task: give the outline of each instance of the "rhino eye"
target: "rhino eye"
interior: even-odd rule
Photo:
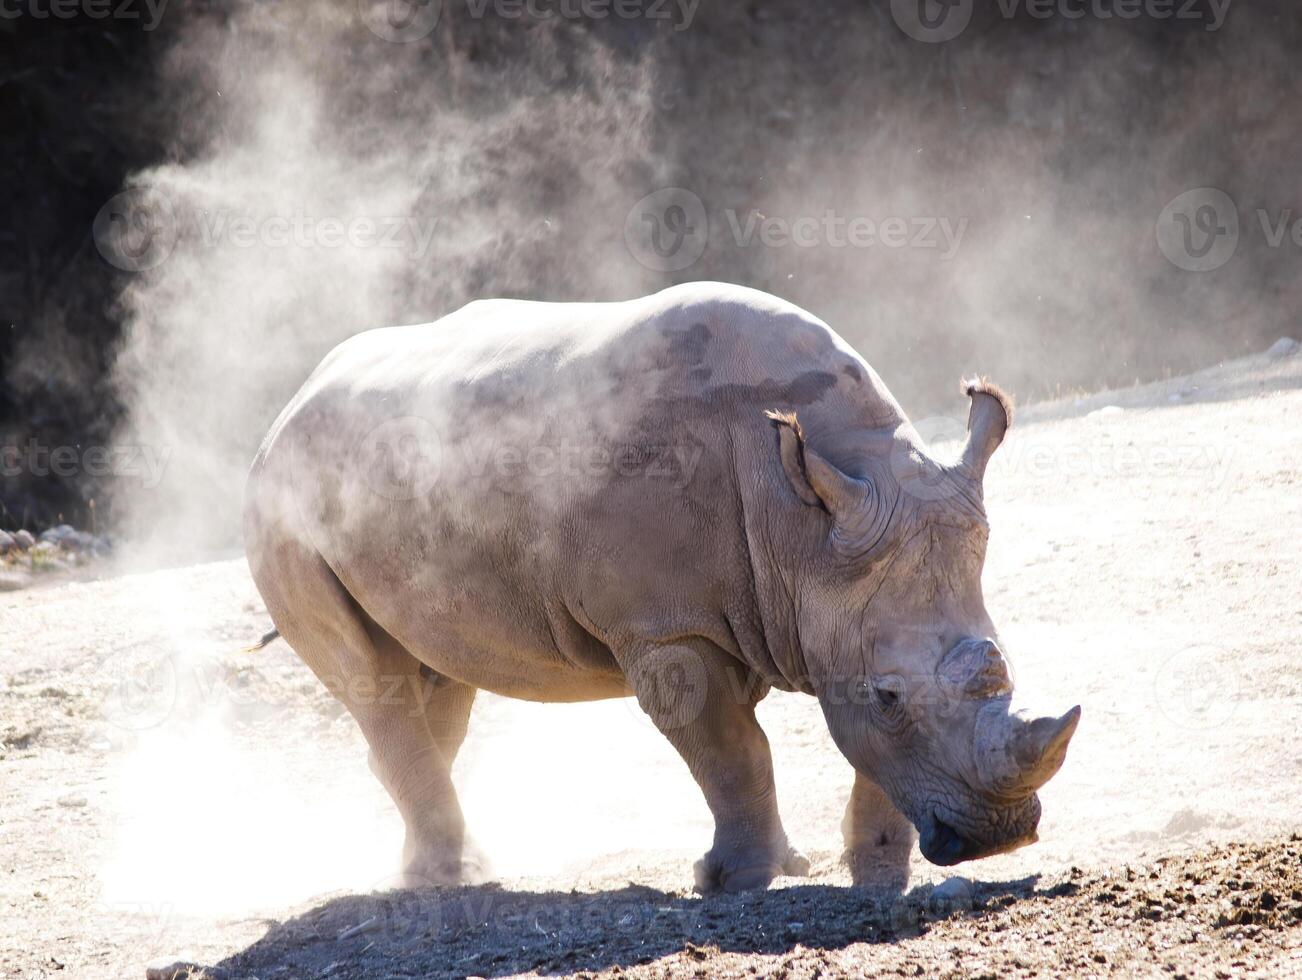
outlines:
[[[900,699],[900,695],[897,689],[881,686],[874,686],[874,693],[880,706],[886,710],[892,710],[898,706]]]

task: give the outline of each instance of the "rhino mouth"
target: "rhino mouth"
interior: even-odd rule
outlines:
[[[933,811],[919,835],[919,847],[924,857],[930,862],[939,866],[951,866],[967,861],[1007,852],[1036,841],[1038,837],[1034,827],[1028,832],[1003,841],[982,841],[963,834]]]
[[[941,866],[951,866],[974,857],[975,843],[961,834],[956,829],[933,814],[919,836],[919,843],[922,854],[929,862]]]

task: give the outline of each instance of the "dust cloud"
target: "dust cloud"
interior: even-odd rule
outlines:
[[[343,338],[374,326],[435,320],[475,298],[502,296],[551,300],[626,300],[680,280],[717,279],[761,287],[812,310],[862,351],[913,415],[961,412],[953,381],[969,371],[986,371],[1024,398],[1189,370],[1287,331],[1296,298],[1285,272],[1295,255],[1255,231],[1254,208],[1276,221],[1292,213],[1287,100],[1291,35],[1301,29],[1261,9],[1217,4],[1193,19],[1029,18],[1016,6],[978,10],[964,33],[943,45],[914,42],[892,21],[886,5],[827,4],[815,15],[799,4],[675,6],[673,17],[504,16],[495,5],[417,4],[404,22],[400,4],[276,2],[211,5],[175,15],[163,76],[172,100],[150,109],[171,119],[176,156],[129,181],[158,226],[159,251],[139,266],[119,302],[124,332],[114,380],[128,415],[120,439],[171,453],[158,488],[123,487],[124,534],[147,560],[236,546],[241,481],[262,433],[322,355]],[[1154,222],[1174,196],[1200,186],[1222,186],[1240,207],[1243,229],[1235,262],[1197,276],[1172,266],[1156,247]],[[625,243],[639,201],[670,186],[683,189],[702,215],[699,250],[669,263]]]
[[[162,485],[127,502],[129,536],[150,556],[194,553],[197,548],[230,546],[236,540],[243,473],[276,413],[323,355],[340,340],[371,327],[433,319],[482,294],[537,294],[536,284],[549,281],[552,297],[577,289],[576,269],[594,296],[634,295],[647,287],[647,271],[616,254],[622,227],[624,171],[646,153],[652,67],[645,59],[619,61],[596,44],[569,47],[567,67],[546,50],[534,50],[517,72],[529,85],[503,99],[492,91],[506,79],[482,69],[435,34],[426,45],[393,44],[370,32],[352,5],[249,3],[221,23],[198,20],[173,52],[169,65],[181,89],[200,88],[211,97],[194,119],[177,112],[194,157],[135,175],[130,190],[162,220],[158,236],[172,246],[163,259],[141,271],[122,297],[126,339],[115,372],[129,410],[129,441],[173,449]],[[622,220],[597,220],[613,204]]]

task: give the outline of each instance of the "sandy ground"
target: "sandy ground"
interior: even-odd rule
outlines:
[[[774,694],[759,709],[773,745],[787,832],[814,862],[808,879],[780,879],[768,893],[706,900],[690,894],[691,863],[709,844],[709,814],[682,764],[631,702],[542,707],[481,696],[456,773],[471,830],[496,863],[496,885],[405,894],[390,891],[401,831],[396,815],[367,769],[356,729],[283,644],[242,654],[269,623],[241,559],[0,594],[0,977],[142,977],[153,960],[200,962],[210,977],[246,978],[558,975],[584,971],[653,976],[1020,975],[1302,976],[1302,600],[1302,356],[1278,361],[1258,357],[1171,382],[1025,410],[986,478],[993,533],[986,577],[988,604],[1008,646],[1020,695],[1032,706],[1085,709],[1067,764],[1044,791],[1039,845],[957,869],[972,881],[953,881],[915,855],[913,892],[890,903],[853,888],[839,863],[839,820],[851,780],[811,698]],[[942,434],[962,419],[919,423]]]

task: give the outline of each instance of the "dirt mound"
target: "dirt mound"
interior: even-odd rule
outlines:
[[[321,976],[349,980],[381,976],[462,977],[526,973],[650,977],[738,976],[753,973],[762,961],[767,976],[873,975],[993,977],[1036,975],[1279,976],[1302,969],[1302,838],[1296,835],[1259,844],[1236,844],[1095,875],[1076,869],[1045,879],[924,886],[892,901],[858,890],[806,884],[761,894],[698,899],[633,887],[597,894],[527,892],[490,887],[404,892],[335,899],[272,927],[261,941],[217,966],[191,968],[193,977],[221,980],[255,976]]]

